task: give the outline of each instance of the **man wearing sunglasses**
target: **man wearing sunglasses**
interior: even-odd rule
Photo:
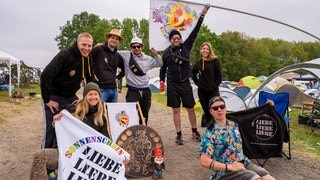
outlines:
[[[142,52],[144,45],[141,38],[136,37],[131,40],[130,47],[132,51],[118,51],[123,58],[124,62],[125,73],[126,79],[126,86],[128,89],[126,96],[126,102],[135,102],[139,101],[143,117],[144,115],[146,126],[148,121],[148,116],[151,105],[151,91],[149,88],[149,78],[146,73],[151,69],[157,67],[162,67],[162,61],[161,57],[155,49],[151,48],[151,51],[154,56],[154,58],[145,54],[146,53]],[[140,118],[140,124],[144,123]]]
[[[167,106],[172,107],[173,116],[173,120],[176,132],[176,145],[183,145],[184,143],[182,138],[180,108],[182,103],[183,107],[187,109],[188,116],[192,131],[191,138],[199,142],[200,140],[200,135],[197,129],[196,115],[194,109],[195,101],[193,96],[192,87],[190,83],[191,74],[190,59],[190,53],[191,49],[199,31],[205,15],[207,12],[210,6],[206,5],[203,10],[195,27],[187,39],[183,42],[180,32],[174,28],[169,34],[170,47],[166,48],[163,54],[163,65],[160,70],[160,89],[163,90],[164,83],[166,79],[167,85]]]
[[[256,165],[245,156],[243,152],[242,145],[242,141],[240,133],[238,124],[233,121],[228,120],[226,117],[226,111],[227,113],[225,102],[221,97],[215,96],[209,100],[210,113],[213,118],[212,122],[204,133],[201,139],[200,152],[201,155],[200,160],[201,165],[206,168],[213,170],[213,174],[211,175],[210,179],[259,179],[273,180],[274,179],[267,170],[261,167]]]

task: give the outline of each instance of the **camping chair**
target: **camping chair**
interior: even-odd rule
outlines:
[[[317,105],[320,105],[319,95],[315,100],[314,103],[316,106],[312,107],[310,115],[309,115],[306,123],[306,127],[310,127],[311,131],[310,134],[311,134],[318,129],[320,129],[320,107]]]
[[[260,91],[259,94],[259,99],[258,104],[261,105],[266,104],[266,103],[268,99],[273,101],[274,103],[274,107],[279,114],[280,114],[284,121],[287,126],[288,138],[288,142],[287,140],[288,146],[288,154],[283,151],[282,150],[282,154],[289,159],[291,159],[291,155],[290,136],[290,128],[289,123],[290,119],[289,112],[289,95],[287,92],[275,93],[275,94],[263,91]]]
[[[319,116],[311,114],[308,118],[307,122],[306,123],[306,127],[310,127],[311,130],[310,133],[311,134],[317,130],[320,129],[320,116],[318,115]]]

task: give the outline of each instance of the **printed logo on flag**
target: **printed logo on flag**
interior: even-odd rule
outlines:
[[[117,122],[118,122],[121,127],[127,127],[129,125],[130,121],[129,115],[124,111],[119,112],[121,113],[117,113],[115,117]]]
[[[172,29],[176,29],[180,31],[183,31],[187,29],[187,27],[191,26],[193,22],[197,23],[196,22],[198,16],[196,11],[195,9],[191,9],[188,4],[182,4],[179,2],[176,3],[170,2],[165,6],[161,6],[160,8],[152,8],[151,11],[153,22],[161,24],[160,29],[162,35],[167,39],[168,39],[168,35],[169,33]]]
[[[276,134],[278,130],[277,124],[274,118],[273,118],[267,114],[263,114],[257,116],[252,123],[252,127],[255,128],[255,134],[258,139],[266,141],[274,137]]]

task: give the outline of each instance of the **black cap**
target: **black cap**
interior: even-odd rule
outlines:
[[[179,31],[175,29],[173,29],[169,34],[169,40],[171,40],[171,38],[175,35],[179,35],[181,39],[181,35]]]
[[[209,107],[211,107],[213,103],[218,102],[216,101],[221,101],[225,103],[225,102],[222,97],[218,96],[216,96],[212,97],[209,101]]]

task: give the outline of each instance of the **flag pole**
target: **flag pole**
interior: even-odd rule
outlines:
[[[262,16],[246,12],[238,10],[227,8],[219,6],[212,5],[208,4],[209,6],[215,8],[225,10],[247,15],[256,17],[270,21],[287,26],[294,29],[304,33],[320,41],[320,38],[306,31],[294,26],[288,24],[277,20]],[[191,4],[204,5],[205,7],[206,4],[195,2],[191,2],[183,0],[181,0],[178,2],[191,3]]]

